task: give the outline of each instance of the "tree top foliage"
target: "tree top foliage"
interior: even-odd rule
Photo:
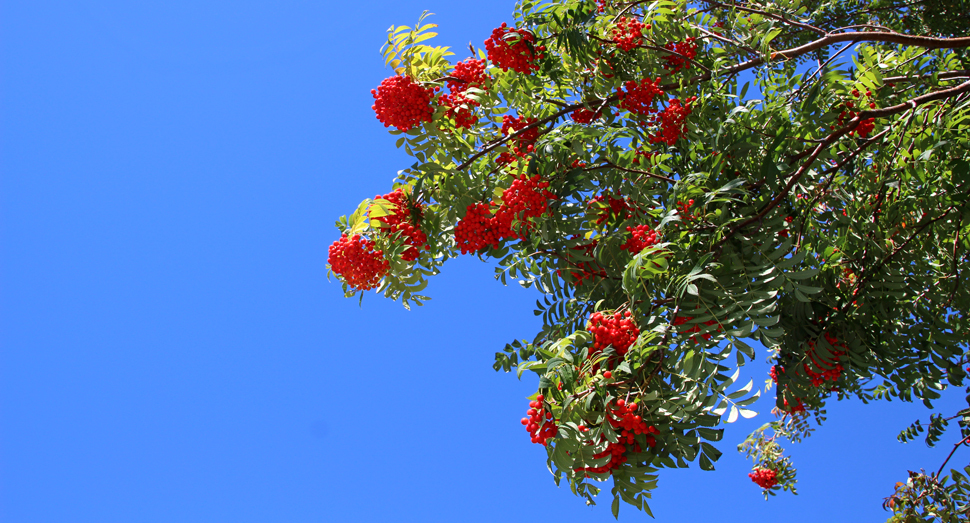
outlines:
[[[775,363],[765,388],[776,393],[776,420],[756,430],[740,447],[755,463],[751,478],[769,494],[795,489],[795,468],[779,444],[782,438],[797,442],[822,422],[829,399],[935,401],[948,386],[962,387],[967,378],[970,296],[965,284],[970,263],[970,42],[966,0],[930,2],[840,0],[779,2],[524,0],[515,7],[514,22],[500,27],[466,59],[452,62],[453,50],[430,45],[434,24],[391,27],[382,54],[395,74],[374,90],[374,111],[415,163],[400,172],[389,194],[366,200],[336,224],[343,236],[330,247],[329,265],[350,297],[372,289],[409,307],[428,299],[420,294],[447,259],[471,253],[495,265],[496,278],[538,289],[542,330],[495,353],[495,370],[537,373],[540,382],[523,422],[534,443],[545,445],[552,477],[592,504],[603,486],[610,488],[615,515],[622,501],[646,511],[661,468],[697,466],[708,471],[720,455],[721,425],[750,415],[762,388],[736,383],[740,367],[757,357],[751,339],[765,345]],[[969,470],[944,472],[912,473],[885,501],[899,522],[966,518]],[[948,416],[930,416],[926,442],[937,443],[949,420],[958,420],[963,445],[970,440],[970,408]],[[899,436],[907,441],[925,430],[917,421]]]

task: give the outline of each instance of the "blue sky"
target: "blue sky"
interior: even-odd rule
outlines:
[[[453,46],[463,58],[468,41],[480,46],[494,27],[511,20],[512,2],[485,2],[472,6],[440,0],[332,3],[303,1],[72,2],[4,1],[0,27],[2,54],[0,137],[0,520],[7,522],[527,521],[570,517],[612,522],[608,496],[593,508],[552,483],[541,446],[531,444],[520,423],[536,381],[492,372],[492,354],[510,340],[535,334],[534,291],[499,285],[489,266],[469,257],[450,262],[426,290],[434,300],[413,312],[369,294],[360,308],[325,277],[327,247],[338,235],[332,224],[364,198],[387,192],[395,172],[411,163],[372,114],[370,92],[389,72],[377,51],[390,24],[411,24],[427,8],[440,29],[440,44]],[[758,404],[762,415],[728,428],[717,472],[664,471],[652,506],[658,521],[740,521],[783,516],[787,521],[878,520],[887,516],[878,506],[907,469],[936,468],[948,450],[895,442],[899,430],[927,412],[919,405],[830,405],[830,420],[819,433],[791,450],[800,472],[799,496],[782,495],[767,502],[746,475],[750,467],[732,448],[768,417],[769,402]],[[963,391],[954,391],[942,405],[958,409]],[[760,359],[749,371],[763,381],[767,367]],[[621,520],[649,519],[625,506]]]

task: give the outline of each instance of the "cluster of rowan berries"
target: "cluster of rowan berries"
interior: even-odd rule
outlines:
[[[674,327],[686,324],[691,319],[686,316],[676,316],[671,324]],[[679,334],[698,333],[702,330],[699,324],[694,324],[693,327],[678,330]],[[713,326],[718,324],[715,320],[709,320],[702,323],[707,326]],[[705,341],[709,341],[713,336],[709,333],[701,334]],[[690,336],[691,341],[696,341],[696,335]],[[721,331],[721,327],[718,327],[717,331]]]
[[[532,442],[547,445],[548,439],[556,437],[558,431],[552,412],[545,410],[544,402],[544,397],[540,394],[537,399],[530,402],[527,412],[528,417],[521,418],[521,422],[530,434]]]
[[[597,7],[597,11],[600,13],[604,12],[607,5],[608,0],[596,0]]]
[[[600,117],[603,113],[600,111],[595,111],[585,108],[578,108],[571,113],[571,117],[576,123],[583,124],[589,124]]]
[[[618,399],[616,403],[616,408],[612,410],[608,418],[610,424],[614,429],[618,429],[620,442],[624,441],[628,444],[634,445],[634,452],[640,452],[639,445],[636,443],[635,436],[644,434],[646,443],[650,448],[656,445],[655,435],[659,434],[659,430],[653,426],[648,426],[636,412],[638,409],[638,403],[627,403],[622,399]]]
[[[682,137],[686,130],[686,119],[691,113],[691,108],[690,104],[697,99],[693,96],[686,99],[683,105],[679,99],[671,99],[665,109],[657,115],[656,121],[660,126],[659,132],[655,133],[651,138],[651,143],[665,143],[670,146],[674,145],[678,139]]]
[[[639,225],[635,227],[626,227],[626,230],[631,233],[631,237],[626,242],[620,246],[620,249],[629,251],[632,254],[638,254],[646,248],[659,243],[659,233],[648,225]]]
[[[656,111],[652,106],[655,97],[663,94],[663,92],[658,86],[660,82],[660,77],[655,80],[643,79],[638,83],[632,79],[624,83],[623,88],[617,88],[617,95],[620,101],[619,107],[627,110],[632,113],[640,115],[647,115]]]
[[[637,150],[632,161],[633,164],[638,165],[640,164],[640,157],[642,157],[647,160],[648,160],[660,153],[653,151],[655,152]]]
[[[748,474],[750,479],[764,489],[769,489],[773,487],[777,484],[777,474],[775,470],[764,468],[758,468]]]
[[[804,404],[800,398],[794,398],[793,403],[794,404],[790,404],[787,398],[783,398],[784,407],[783,410],[790,413],[794,414],[795,413],[806,412],[806,408]]]
[[[508,28],[505,22],[498,28],[494,29],[490,38],[485,43],[488,59],[493,63],[505,71],[511,69],[519,73],[528,74],[538,70],[539,66],[537,61],[544,57],[545,46],[534,47],[535,38],[529,31],[515,28]]]
[[[855,134],[862,138],[866,138],[874,129],[875,125],[874,126],[875,118],[868,118],[860,121],[853,129],[848,132],[849,136],[853,136]],[[830,127],[831,129],[835,129],[838,125],[840,127],[850,120],[856,117],[860,113],[850,110],[853,102],[846,102],[846,106],[850,108],[843,111],[839,114],[837,124]]]
[[[687,221],[692,221],[695,217],[689,209],[694,205],[695,201],[693,199],[689,199],[686,203],[684,202],[677,202],[676,207],[679,215],[682,220]]]
[[[416,82],[410,76],[398,75],[383,80],[377,89],[370,91],[376,101],[372,107],[376,113],[378,119],[387,127],[393,126],[401,131],[407,131],[423,122],[430,122],[434,111],[430,103],[437,88],[426,87]]]
[[[793,398],[793,402],[789,403],[788,398],[783,396],[782,398],[783,402],[782,410],[786,412],[794,414],[795,413],[805,412],[806,410],[805,406],[801,398]],[[770,376],[775,384],[778,384],[781,374],[782,376],[785,372],[784,368],[779,365],[773,365],[770,371]]]
[[[409,247],[402,253],[401,258],[406,261],[415,261],[420,255],[420,251],[422,247],[426,250],[430,250],[425,233],[420,228],[420,222],[423,217],[423,208],[421,204],[416,202],[413,209],[410,209],[405,195],[400,188],[382,196],[375,196],[375,200],[382,199],[389,203],[393,214],[375,218],[376,221],[381,222],[381,232],[388,235],[399,233],[398,239]]]
[[[495,204],[477,203],[467,206],[465,217],[459,221],[455,228],[455,240],[462,254],[473,253],[487,247],[496,248],[503,239],[521,239],[529,229],[528,220],[544,215],[548,210],[548,200],[556,198],[554,194],[548,191],[549,183],[542,180],[539,174],[529,177],[523,173],[519,178],[515,179],[503,195],[503,202],[499,207]],[[493,207],[498,207],[494,215],[491,211]]]
[[[630,51],[643,43],[643,35],[642,31],[651,29],[651,24],[644,24],[635,17],[628,18],[624,17],[620,17],[612,31],[612,39],[615,44],[624,51]]]
[[[605,457],[610,456],[610,461],[605,464],[600,466],[585,467],[578,469],[585,472],[586,477],[589,477],[589,473],[602,474],[608,474],[619,467],[628,460],[624,454],[628,451],[627,446],[619,442],[610,442],[605,450],[599,453],[593,455],[593,459],[597,460]],[[605,436],[601,436],[601,441],[605,440]]]
[[[624,313],[617,313],[605,315],[597,311],[590,316],[586,329],[594,335],[593,353],[599,352],[611,345],[619,355],[623,356],[638,338],[640,331],[634,322],[630,319],[632,315],[629,310]]]
[[[789,229],[785,229],[778,232],[778,235],[785,238],[789,237]],[[790,224],[793,222],[794,218],[790,216],[789,216],[785,218],[786,225],[787,223],[790,227]]]
[[[496,213],[495,219],[508,224],[513,234],[513,239],[520,239],[528,232],[529,224],[527,220],[544,215],[548,209],[548,200],[556,198],[548,189],[549,183],[541,180],[539,175],[529,177],[523,173],[510,186],[502,195],[503,202]],[[520,225],[518,229],[514,226],[516,222]]]
[[[605,202],[606,206],[600,208],[598,215],[595,222],[597,226],[609,221],[612,217],[620,219],[628,219],[631,215],[631,207],[624,198],[615,198],[611,195],[600,194],[590,199],[587,203],[587,207],[597,207],[600,203]]]
[[[457,128],[471,128],[479,119],[474,115],[473,108],[480,106],[479,102],[467,96],[467,88],[487,89],[487,81],[488,77],[485,72],[485,60],[478,60],[470,58],[456,64],[447,81],[447,86],[450,92],[440,97],[440,104],[448,108],[446,116],[454,120]]]
[[[672,72],[675,72],[683,68],[689,67],[690,63],[697,55],[697,46],[693,37],[687,37],[684,41],[675,43],[667,43],[664,48],[679,54],[668,54],[663,57],[666,62],[663,66]]]
[[[874,126],[875,118],[868,118],[860,121],[854,131],[850,131],[850,137],[853,133],[857,133],[859,137],[866,138],[874,130],[875,124]]]
[[[837,381],[844,369],[840,362],[841,357],[847,355],[846,347],[833,335],[829,333],[824,333],[826,340],[832,347],[840,347],[844,350],[831,350],[832,361],[822,358],[816,353],[816,342],[808,342],[809,349],[807,354],[811,360],[812,366],[807,362],[803,364],[804,369],[810,378],[814,387],[822,386],[826,381],[833,382]],[[820,370],[821,372],[814,370],[812,365]]]
[[[368,290],[376,287],[381,279],[389,269],[389,264],[384,258],[382,250],[375,249],[375,244],[373,240],[367,239],[358,234],[351,237],[344,233],[340,239],[336,240],[328,249],[328,263],[333,271],[344,279],[344,281],[352,287],[359,290]]]
[[[636,435],[645,435],[645,440],[648,446],[655,447],[656,441],[654,435],[659,433],[655,426],[647,426],[640,416],[635,414],[638,406],[634,403],[626,405],[623,399],[618,399],[615,407],[608,418],[612,427],[620,429],[617,442],[608,442],[606,450],[594,455],[593,459],[600,459],[609,456],[611,460],[602,466],[585,467],[578,469],[585,472],[588,478],[590,473],[603,474],[608,474],[619,467],[628,460],[626,455],[628,452],[637,453],[643,451],[636,439]],[[588,431],[585,426],[580,426],[580,432]],[[601,436],[600,441],[605,441],[605,436]]]
[[[441,95],[439,101],[441,105],[447,108],[446,117],[455,121],[456,128],[470,128],[479,120],[472,110],[480,104],[476,101],[471,99],[463,92],[454,92]]]
[[[535,126],[525,129],[529,125],[535,123],[535,118],[517,117],[513,117],[506,114],[503,118],[503,124],[501,130],[504,136],[509,136],[510,134],[517,133],[510,147],[511,152],[502,153],[496,160],[498,164],[503,165],[510,164],[518,158],[525,158],[527,154],[534,150],[534,143],[538,140],[539,134],[539,127]]]
[[[831,389],[840,377],[844,369],[840,361],[847,353],[847,347],[830,333],[824,333],[825,339],[834,348],[829,351],[831,359],[821,358],[816,351],[817,344],[813,341],[808,342],[808,350],[806,354],[811,361],[811,365],[807,362],[802,364],[802,368],[815,387],[827,386]],[[801,398],[795,397],[790,404],[788,397],[783,397],[783,411],[791,413],[805,412],[806,409]],[[777,384],[781,376],[786,373],[786,369],[780,365],[774,365],[770,371],[771,379]]]
[[[469,205],[466,209],[465,217],[458,222],[454,230],[456,243],[462,254],[474,253],[488,247],[496,248],[501,240],[511,234],[511,229],[507,230],[502,222],[495,220],[489,204],[480,202]]]
[[[587,280],[591,280],[595,278],[604,278],[607,276],[604,268],[594,260],[588,260],[586,261],[569,261],[568,263],[573,266],[575,270],[570,270],[570,274],[572,278],[573,285],[577,287]],[[593,258],[593,251],[598,244],[598,240],[594,239],[588,244],[575,246],[570,249],[573,251],[578,251],[587,257]],[[580,235],[574,235],[571,239],[577,239]]]
[[[485,71],[486,67],[486,61],[479,59],[469,58],[455,64],[453,70],[447,80],[447,86],[451,92],[458,92],[467,90],[469,88],[475,88],[487,90],[487,86],[488,76]]]
[[[859,113],[855,111],[855,104],[851,99],[844,102],[845,109],[839,113],[837,124],[830,127],[830,129],[843,126],[849,120],[856,117]],[[848,134],[852,136],[856,134],[862,138],[866,138],[875,128],[875,118],[868,118],[860,121],[854,129],[850,130]],[[872,93],[870,90],[866,90],[864,96],[870,99],[867,106],[871,109],[876,109],[876,103],[871,101]],[[858,89],[853,89],[850,93],[856,98],[863,96]],[[859,108],[863,109],[866,102],[862,101]]]

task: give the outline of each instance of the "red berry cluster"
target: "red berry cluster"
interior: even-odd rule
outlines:
[[[539,129],[537,125],[516,135],[510,148],[511,152],[502,153],[496,161],[502,165],[512,163],[517,158],[524,158],[526,155],[534,150],[534,144],[537,140],[539,136]],[[503,124],[501,129],[504,136],[508,136],[521,130],[527,126],[535,122],[535,118],[517,117],[506,115],[503,118]]]
[[[569,272],[573,279],[573,284],[578,287],[586,280],[591,280],[594,278],[606,278],[607,275],[603,267],[594,260],[576,262],[572,261],[568,262],[576,269]],[[580,251],[587,257],[593,258],[593,251],[598,244],[598,240],[595,239],[589,244],[572,247],[571,250],[576,251]],[[573,239],[579,238],[579,235],[574,235]]]
[[[684,316],[676,316],[671,324],[674,327],[686,324],[691,318]],[[701,329],[700,325],[696,324],[692,327],[677,331],[681,334],[694,333],[699,333]],[[712,326],[718,323],[714,320],[709,320],[704,322],[704,325],[708,326]],[[705,340],[710,340],[713,336],[709,333],[705,333],[701,335]],[[690,336],[691,341],[696,341],[696,335]],[[721,331],[721,327],[718,327],[717,331]]]
[[[628,18],[624,17],[620,17],[616,25],[613,29],[612,40],[618,47],[624,51],[630,51],[643,43],[643,36],[642,32],[644,29],[649,30],[652,26],[649,24],[644,24],[634,17]]]
[[[431,106],[431,102],[435,89],[425,87],[406,76],[398,75],[383,80],[377,89],[370,91],[376,101],[372,107],[375,111],[378,119],[383,123],[385,127],[393,126],[402,131],[407,131],[422,122],[430,122],[434,111]]]
[[[816,368],[820,368],[821,372],[815,371],[807,362],[803,364],[804,369],[811,379],[813,385],[817,387],[822,385],[827,381],[834,382],[838,380],[844,369],[839,361],[847,352],[846,347],[834,336],[829,333],[824,333],[827,342],[834,347],[840,347],[844,350],[831,350],[832,362],[819,357],[815,350],[816,342],[808,342],[809,349],[807,354]]]
[[[607,221],[612,217],[623,219],[631,217],[631,207],[624,198],[615,198],[611,195],[605,195],[601,194],[589,200],[587,207],[598,207],[598,204],[605,201],[607,206],[601,207],[596,220],[596,225],[600,225]]]
[[[769,489],[777,484],[777,474],[775,470],[764,468],[758,468],[748,475],[752,480],[754,482],[764,489]]]
[[[660,80],[658,77],[655,81],[648,79],[644,79],[638,82],[631,80],[624,83],[624,89],[617,88],[617,95],[620,100],[619,107],[639,115],[647,115],[655,112],[652,106],[655,97],[663,94],[663,91],[658,87]]]
[[[608,443],[607,448],[603,451],[594,455],[593,459],[599,459],[609,456],[611,460],[603,465],[596,467],[586,467],[579,469],[586,472],[587,478],[590,473],[607,474],[618,468],[627,461],[626,454],[630,451],[637,453],[643,451],[635,438],[636,435],[646,435],[646,444],[652,447],[656,444],[654,435],[660,433],[655,427],[646,425],[639,416],[635,414],[637,404],[626,405],[623,399],[619,399],[616,403],[616,409],[612,410],[608,419],[612,427],[620,429],[618,441],[614,443]],[[601,441],[605,441],[605,436],[601,436]],[[579,429],[584,432],[584,426]]]
[[[468,206],[465,217],[456,224],[454,231],[456,243],[460,249],[462,254],[474,253],[486,248],[496,248],[502,239],[509,236],[511,232],[503,223],[495,219],[488,204],[479,202]]]
[[[656,152],[652,152],[644,151],[637,150],[632,161],[633,164],[639,165],[641,156],[646,159],[650,159],[660,153]]]
[[[521,419],[522,424],[530,434],[532,442],[547,445],[547,440],[555,437],[558,431],[552,412],[546,411],[543,401],[544,397],[540,394],[537,399],[530,402],[527,414],[529,416]]]
[[[468,58],[455,64],[454,68],[447,80],[447,86],[452,93],[464,91],[470,87],[486,90],[487,86],[488,76],[485,72],[486,64],[485,60],[477,60],[472,58]]]
[[[659,236],[656,230],[647,225],[639,225],[635,227],[626,227],[627,232],[631,232],[631,236],[624,244],[620,246],[620,249],[628,251],[633,254],[638,254],[646,248],[659,243]]]
[[[862,138],[866,138],[874,129],[875,118],[868,118],[860,121],[854,132],[858,134],[858,136]],[[853,133],[850,131],[850,135]]]
[[[868,118],[860,121],[853,130],[849,131],[850,137],[857,133],[859,137],[866,138],[874,129],[875,118]],[[849,120],[856,117],[859,113],[854,111],[855,105],[853,101],[849,100],[844,103],[846,109],[842,110],[838,118],[837,125],[830,126],[831,130],[843,125]],[[852,94],[856,99],[862,95],[858,89],[853,89]],[[876,109],[876,102],[870,101],[867,106],[871,109]],[[868,89],[865,93],[865,97],[871,100],[872,92]],[[859,106],[865,105],[864,101]]]
[[[597,8],[598,13],[603,13],[605,10],[607,3],[608,0],[596,0]]]
[[[455,120],[456,127],[463,128],[469,128],[479,121],[472,111],[481,104],[468,97],[466,92],[469,87],[486,89],[488,77],[485,73],[485,61],[469,58],[456,64],[447,82],[447,87],[451,93],[440,96],[440,103],[447,108],[446,117]]]
[[[520,73],[529,74],[539,69],[537,60],[543,58],[544,45],[534,49],[535,38],[531,33],[525,30],[508,27],[504,22],[501,27],[494,29],[490,38],[484,42],[489,60],[505,71],[511,69]]]
[[[513,182],[503,195],[504,200],[501,206],[496,206],[494,202],[490,204],[480,203],[469,205],[466,210],[466,216],[455,226],[455,238],[462,254],[473,253],[487,247],[496,248],[502,239],[522,239],[529,227],[527,220],[544,215],[548,210],[548,200],[556,197],[547,189],[549,184],[536,175],[531,178],[524,174]],[[518,227],[513,231],[513,222],[518,222]],[[496,213],[492,214],[491,207],[497,207]]]
[[[618,313],[607,315],[597,312],[591,314],[586,330],[593,334],[594,338],[593,353],[601,351],[611,344],[619,355],[623,356],[638,338],[640,332],[635,323],[630,318],[632,314],[629,310],[622,314]]]
[[[589,477],[589,473],[604,474],[609,474],[613,470],[620,467],[628,459],[624,455],[627,451],[627,446],[617,441],[616,443],[608,443],[607,448],[603,451],[593,455],[593,459],[599,459],[610,456],[610,461],[601,466],[595,467],[584,467],[580,469],[586,472],[586,477]],[[605,436],[601,436],[601,440],[605,440]]]
[[[794,405],[790,405],[787,398],[783,398],[784,406],[783,410],[790,413],[794,414],[795,413],[806,412],[805,406],[800,398],[794,398]]]
[[[344,234],[328,248],[328,263],[333,271],[344,279],[344,281],[352,287],[359,290],[367,290],[377,287],[380,280],[388,271],[389,265],[383,256],[383,251],[374,249],[375,245],[373,241],[357,235],[350,237]]]
[[[454,120],[457,128],[471,128],[478,120],[472,109],[480,105],[477,101],[468,98],[464,92],[454,92],[449,94],[445,94],[440,97],[440,103],[447,108],[446,117]]]
[[[658,114],[656,121],[660,124],[660,131],[651,137],[651,143],[665,143],[672,146],[682,137],[686,130],[686,119],[691,113],[691,109],[690,104],[697,99],[693,96],[686,99],[684,104],[682,105],[679,99],[671,99],[666,107],[662,112]]]
[[[795,413],[806,412],[805,406],[801,398],[794,398],[792,403],[789,402],[787,397],[782,396],[783,404],[782,411],[794,414]],[[780,377],[785,373],[785,369],[779,365],[774,365],[770,370],[770,376],[775,384],[778,384]],[[787,390],[787,386],[786,384],[785,390]]]
[[[423,217],[423,209],[419,203],[415,203],[413,211],[409,209],[406,197],[401,188],[379,197],[375,195],[375,199],[383,199],[390,203],[395,214],[380,217],[374,219],[382,223],[381,232],[390,235],[400,232],[399,240],[409,247],[402,253],[401,258],[406,261],[413,261],[419,257],[421,248],[429,250],[425,233],[420,228],[420,221]]]
[[[530,178],[524,172],[519,178],[514,180],[510,186],[502,195],[503,203],[496,213],[495,219],[508,225],[514,234],[513,239],[520,239],[528,230],[527,219],[539,217],[548,211],[548,200],[556,198],[548,189],[549,183],[541,180],[538,174]],[[517,230],[512,228],[513,222],[517,222],[521,225]]]
[[[679,214],[682,220],[687,221],[692,221],[695,217],[689,209],[694,205],[695,201],[693,199],[689,199],[686,203],[682,202],[677,202],[676,206]]]
[[[618,399],[616,403],[616,408],[610,412],[609,422],[614,429],[619,429],[619,439],[621,443],[626,439],[626,443],[635,445],[634,452],[640,452],[640,448],[635,441],[635,436],[640,435],[645,435],[646,444],[651,447],[656,446],[656,440],[654,435],[659,434],[659,430],[652,426],[648,426],[636,412],[638,408],[638,404],[634,403],[627,403],[622,399]]]
[[[576,123],[583,124],[590,124],[601,116],[601,111],[595,111],[585,108],[578,108],[571,113],[571,117]]]
[[[503,118],[503,124],[501,130],[503,135],[507,136],[523,129],[529,125],[535,123],[536,118],[514,117],[506,114]],[[535,143],[539,136],[539,128],[534,126],[516,136],[516,140],[519,145],[529,145]]]
[[[668,54],[663,57],[666,61],[664,67],[672,72],[675,72],[683,68],[688,68],[691,60],[695,58],[697,54],[697,46],[693,37],[687,37],[683,42],[669,43],[665,44],[665,49],[678,53],[680,56],[673,54]]]
[[[785,230],[780,231],[779,230],[778,235],[785,238],[789,237],[789,230],[785,229]],[[793,217],[789,216],[785,218],[786,223],[790,225],[793,221]],[[802,196],[800,195],[795,195],[798,196]]]

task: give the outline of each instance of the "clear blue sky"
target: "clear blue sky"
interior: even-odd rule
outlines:
[[[280,0],[168,2],[20,0],[3,2],[0,127],[0,520],[7,523],[116,522],[310,522],[611,520],[608,495],[593,509],[552,483],[541,446],[531,444],[520,423],[536,381],[492,372],[492,356],[506,341],[535,334],[534,291],[503,287],[492,279],[490,267],[469,257],[452,263],[430,285],[431,303],[413,312],[369,294],[359,308],[325,274],[327,246],[336,238],[334,219],[353,210],[362,198],[386,192],[396,171],[411,164],[372,114],[370,90],[389,74],[377,52],[389,24],[412,24],[425,8],[436,13],[441,42],[465,56],[468,41],[480,46],[493,27],[511,19],[512,2],[480,2],[475,6],[437,0],[331,2]],[[878,506],[907,469],[936,468],[949,449],[927,450],[921,441],[901,446],[893,436],[926,411],[915,405],[833,405],[823,431],[791,450],[801,474],[800,495],[765,500],[746,476],[750,466],[732,449],[751,429],[768,420],[769,401],[759,404],[760,417],[728,428],[717,472],[664,471],[652,506],[659,521],[748,521],[781,516],[787,521],[879,521],[887,516]],[[625,506],[621,520],[650,519]],[[751,370],[763,381],[767,366],[760,363]],[[957,409],[963,395],[956,390],[948,404]]]

